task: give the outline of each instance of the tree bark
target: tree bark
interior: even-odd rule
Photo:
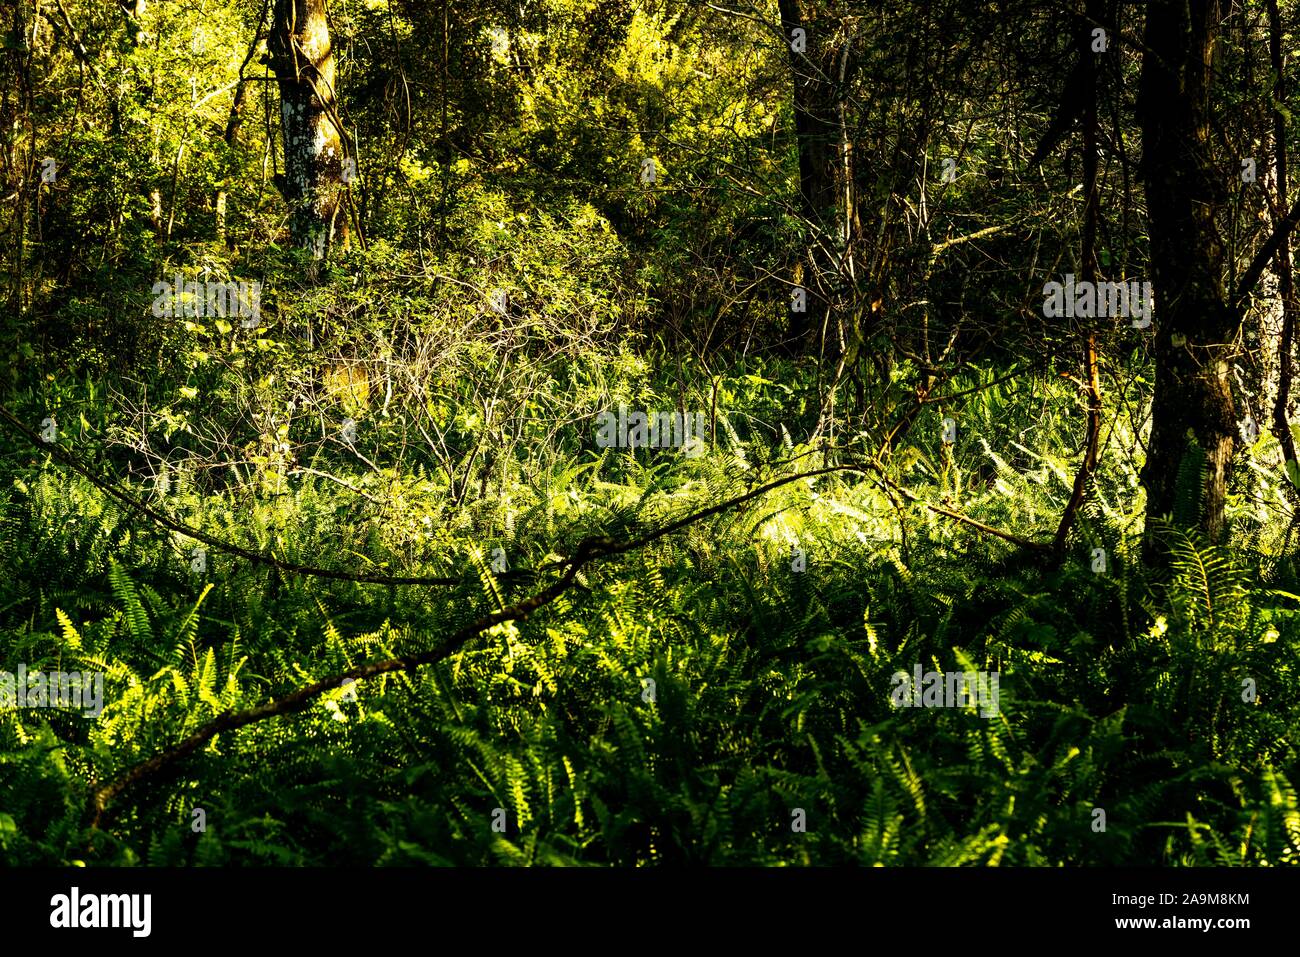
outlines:
[[[1223,539],[1226,488],[1237,429],[1228,374],[1229,351],[1239,324],[1239,314],[1228,302],[1223,283],[1225,251],[1213,217],[1224,198],[1223,175],[1210,159],[1208,98],[1219,8],[1217,0],[1153,0],[1147,12],[1139,104],[1143,141],[1143,177],[1148,208],[1152,280],[1156,299],[1155,372],[1151,436],[1142,478],[1147,494],[1147,558],[1158,558],[1160,549],[1152,534],[1153,520],[1174,513],[1180,468],[1189,454],[1203,453],[1206,474],[1201,493],[1199,527],[1212,542]]]
[[[848,40],[838,44],[839,25],[829,16],[818,16],[814,6],[801,0],[778,0],[782,29],[789,52],[794,85],[792,103],[798,156],[801,212],[809,227],[810,237],[802,273],[807,295],[807,311],[793,314],[791,334],[797,346],[823,325],[836,278],[843,267],[826,253],[843,250],[851,240],[851,225],[854,211],[851,147],[845,134],[843,97],[849,66]],[[803,30],[804,49],[796,50],[794,42],[797,30]]]
[[[276,0],[267,50],[280,92],[285,168],[282,190],[291,207],[290,232],[294,245],[309,250],[315,258],[324,258],[332,246],[346,237],[346,216],[343,210],[343,166],[346,155],[337,109],[336,70],[323,0]]]
[[[1289,238],[1279,246],[1273,265],[1277,274],[1283,314],[1282,327],[1278,345],[1277,389],[1272,411],[1273,430],[1282,450],[1284,466],[1293,483],[1300,474],[1295,443],[1291,432],[1289,410],[1292,381],[1292,348],[1295,332],[1295,301],[1290,242]],[[1278,212],[1288,208],[1288,157],[1285,118],[1279,107],[1285,102],[1286,91],[1282,40],[1283,34],[1278,0],[1268,0],[1270,60],[1275,77],[1273,119],[1274,123],[1275,181]]]
[[[1092,52],[1092,31],[1101,11],[1100,0],[1086,0],[1084,17],[1076,31],[1076,43],[1080,57],[1079,65],[1084,102],[1082,116],[1084,211],[1081,239],[1080,275],[1083,281],[1095,282],[1098,274],[1097,239],[1100,216],[1100,195],[1098,177],[1098,81],[1100,54]],[[1054,541],[1054,550],[1063,557],[1068,536],[1078,511],[1085,501],[1090,479],[1097,466],[1101,428],[1102,400],[1100,391],[1099,358],[1096,328],[1090,328],[1085,331],[1084,364],[1088,402],[1084,457],[1075,477],[1070,498],[1062,515]]]

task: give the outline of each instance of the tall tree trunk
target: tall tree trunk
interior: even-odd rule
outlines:
[[[1147,13],[1139,106],[1143,140],[1143,176],[1148,207],[1152,279],[1156,299],[1155,372],[1152,432],[1142,479],[1147,492],[1148,530],[1153,519],[1173,513],[1180,467],[1194,447],[1204,456],[1206,477],[1201,493],[1200,527],[1213,542],[1223,538],[1226,488],[1237,426],[1228,375],[1228,357],[1240,319],[1227,301],[1223,283],[1224,245],[1215,228],[1214,214],[1223,199],[1222,169],[1216,169],[1210,158],[1208,97],[1219,7],[1217,0],[1152,0]],[[1148,532],[1146,555],[1157,558],[1159,546]]]
[[[291,207],[290,233],[295,245],[310,250],[315,258],[323,258],[333,244],[346,237],[346,218],[342,204],[344,188],[342,178],[345,153],[337,111],[336,70],[323,0],[276,0],[268,47],[280,94],[285,163],[283,191]]]
[[[1279,247],[1274,266],[1277,275],[1283,315],[1278,347],[1277,391],[1272,411],[1272,427],[1282,450],[1284,467],[1294,483],[1300,477],[1300,465],[1290,427],[1290,393],[1293,379],[1292,350],[1295,333],[1295,316],[1296,306],[1292,268],[1291,244],[1288,237]],[[1268,0],[1270,59],[1275,81],[1273,117],[1274,124],[1275,180],[1277,214],[1274,228],[1288,206],[1288,156],[1285,117],[1280,106],[1285,103],[1286,90],[1283,52],[1282,48],[1283,34],[1278,0]]]
[[[801,0],[777,0],[783,31],[788,46],[794,84],[792,102],[798,156],[801,212],[810,226],[809,248],[801,269],[801,283],[807,290],[807,311],[794,314],[791,332],[797,346],[822,326],[839,266],[828,254],[844,241],[852,211],[851,184],[851,159],[843,129],[843,88],[846,77],[848,51],[837,44],[839,25],[830,16],[818,16],[814,4]]]
[[[1089,283],[1096,282],[1098,274],[1097,241],[1100,216],[1100,194],[1098,178],[1098,79],[1102,54],[1092,51],[1092,31],[1102,14],[1101,0],[1085,0],[1084,16],[1076,30],[1076,46],[1078,50],[1083,102],[1082,114],[1084,215],[1081,235],[1080,278]],[[1062,515],[1054,541],[1057,556],[1063,556],[1068,536],[1078,511],[1085,501],[1089,481],[1098,461],[1102,408],[1096,328],[1087,328],[1083,348],[1086,391],[1088,402],[1084,457],[1073,483],[1071,496]]]

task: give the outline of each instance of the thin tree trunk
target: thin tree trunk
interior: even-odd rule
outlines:
[[[342,206],[343,191],[342,172],[346,155],[337,110],[336,70],[323,0],[276,0],[268,47],[280,94],[285,163],[284,194],[291,207],[290,231],[293,244],[310,251],[315,258],[324,258],[333,244],[346,237],[347,219]]]
[[[1279,246],[1274,263],[1278,278],[1283,314],[1282,328],[1278,348],[1278,377],[1277,392],[1272,413],[1274,434],[1282,449],[1284,465],[1293,482],[1300,481],[1300,467],[1290,427],[1288,411],[1293,374],[1292,353],[1295,325],[1295,302],[1290,243],[1289,238]],[[1282,31],[1278,0],[1268,0],[1270,55],[1275,82],[1273,120],[1274,125],[1275,171],[1277,206],[1279,213],[1288,208],[1288,158],[1285,119],[1278,105],[1285,102],[1284,64],[1281,45]]]
[[[806,311],[792,314],[791,336],[797,348],[824,325],[828,307],[826,279],[837,267],[815,251],[817,246],[842,241],[844,201],[841,190],[842,167],[849,159],[840,129],[841,105],[837,100],[835,77],[841,72],[834,41],[835,26],[831,18],[816,18],[802,0],[778,0],[782,29],[789,51],[793,80],[792,107],[798,156],[801,211],[813,232],[803,265],[801,282],[807,291]],[[801,31],[802,50],[795,48],[796,31]]]
[[[1077,42],[1081,57],[1083,109],[1083,140],[1084,218],[1081,236],[1081,280],[1094,283],[1098,277],[1096,244],[1100,214],[1100,199],[1098,177],[1098,92],[1099,54],[1093,52],[1091,31],[1100,14],[1100,3],[1096,0],[1086,0],[1084,19],[1079,28]],[[1099,363],[1095,329],[1087,329],[1084,347],[1084,360],[1088,403],[1084,457],[1073,483],[1071,496],[1062,515],[1054,541],[1054,548],[1059,555],[1063,555],[1068,535],[1079,509],[1085,501],[1089,479],[1096,467],[1099,451],[1102,404],[1100,389]]]

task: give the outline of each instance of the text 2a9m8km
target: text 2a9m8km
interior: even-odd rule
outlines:
[[[1249,905],[1249,893],[1182,893],[1181,905]],[[1128,895],[1112,894],[1112,905],[1125,905],[1142,907],[1156,903],[1155,895]],[[1168,904],[1173,903],[1173,895],[1161,895],[1161,903]]]
[[[1192,904],[1209,905],[1249,905],[1249,893],[1183,893],[1181,903],[1185,905]]]

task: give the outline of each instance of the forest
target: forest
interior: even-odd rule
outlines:
[[[0,1],[0,864],[34,867],[519,866],[1273,867],[1300,863],[1300,476],[1294,256],[1300,205],[1288,158],[1300,144],[1300,1],[1286,0],[5,0]]]

